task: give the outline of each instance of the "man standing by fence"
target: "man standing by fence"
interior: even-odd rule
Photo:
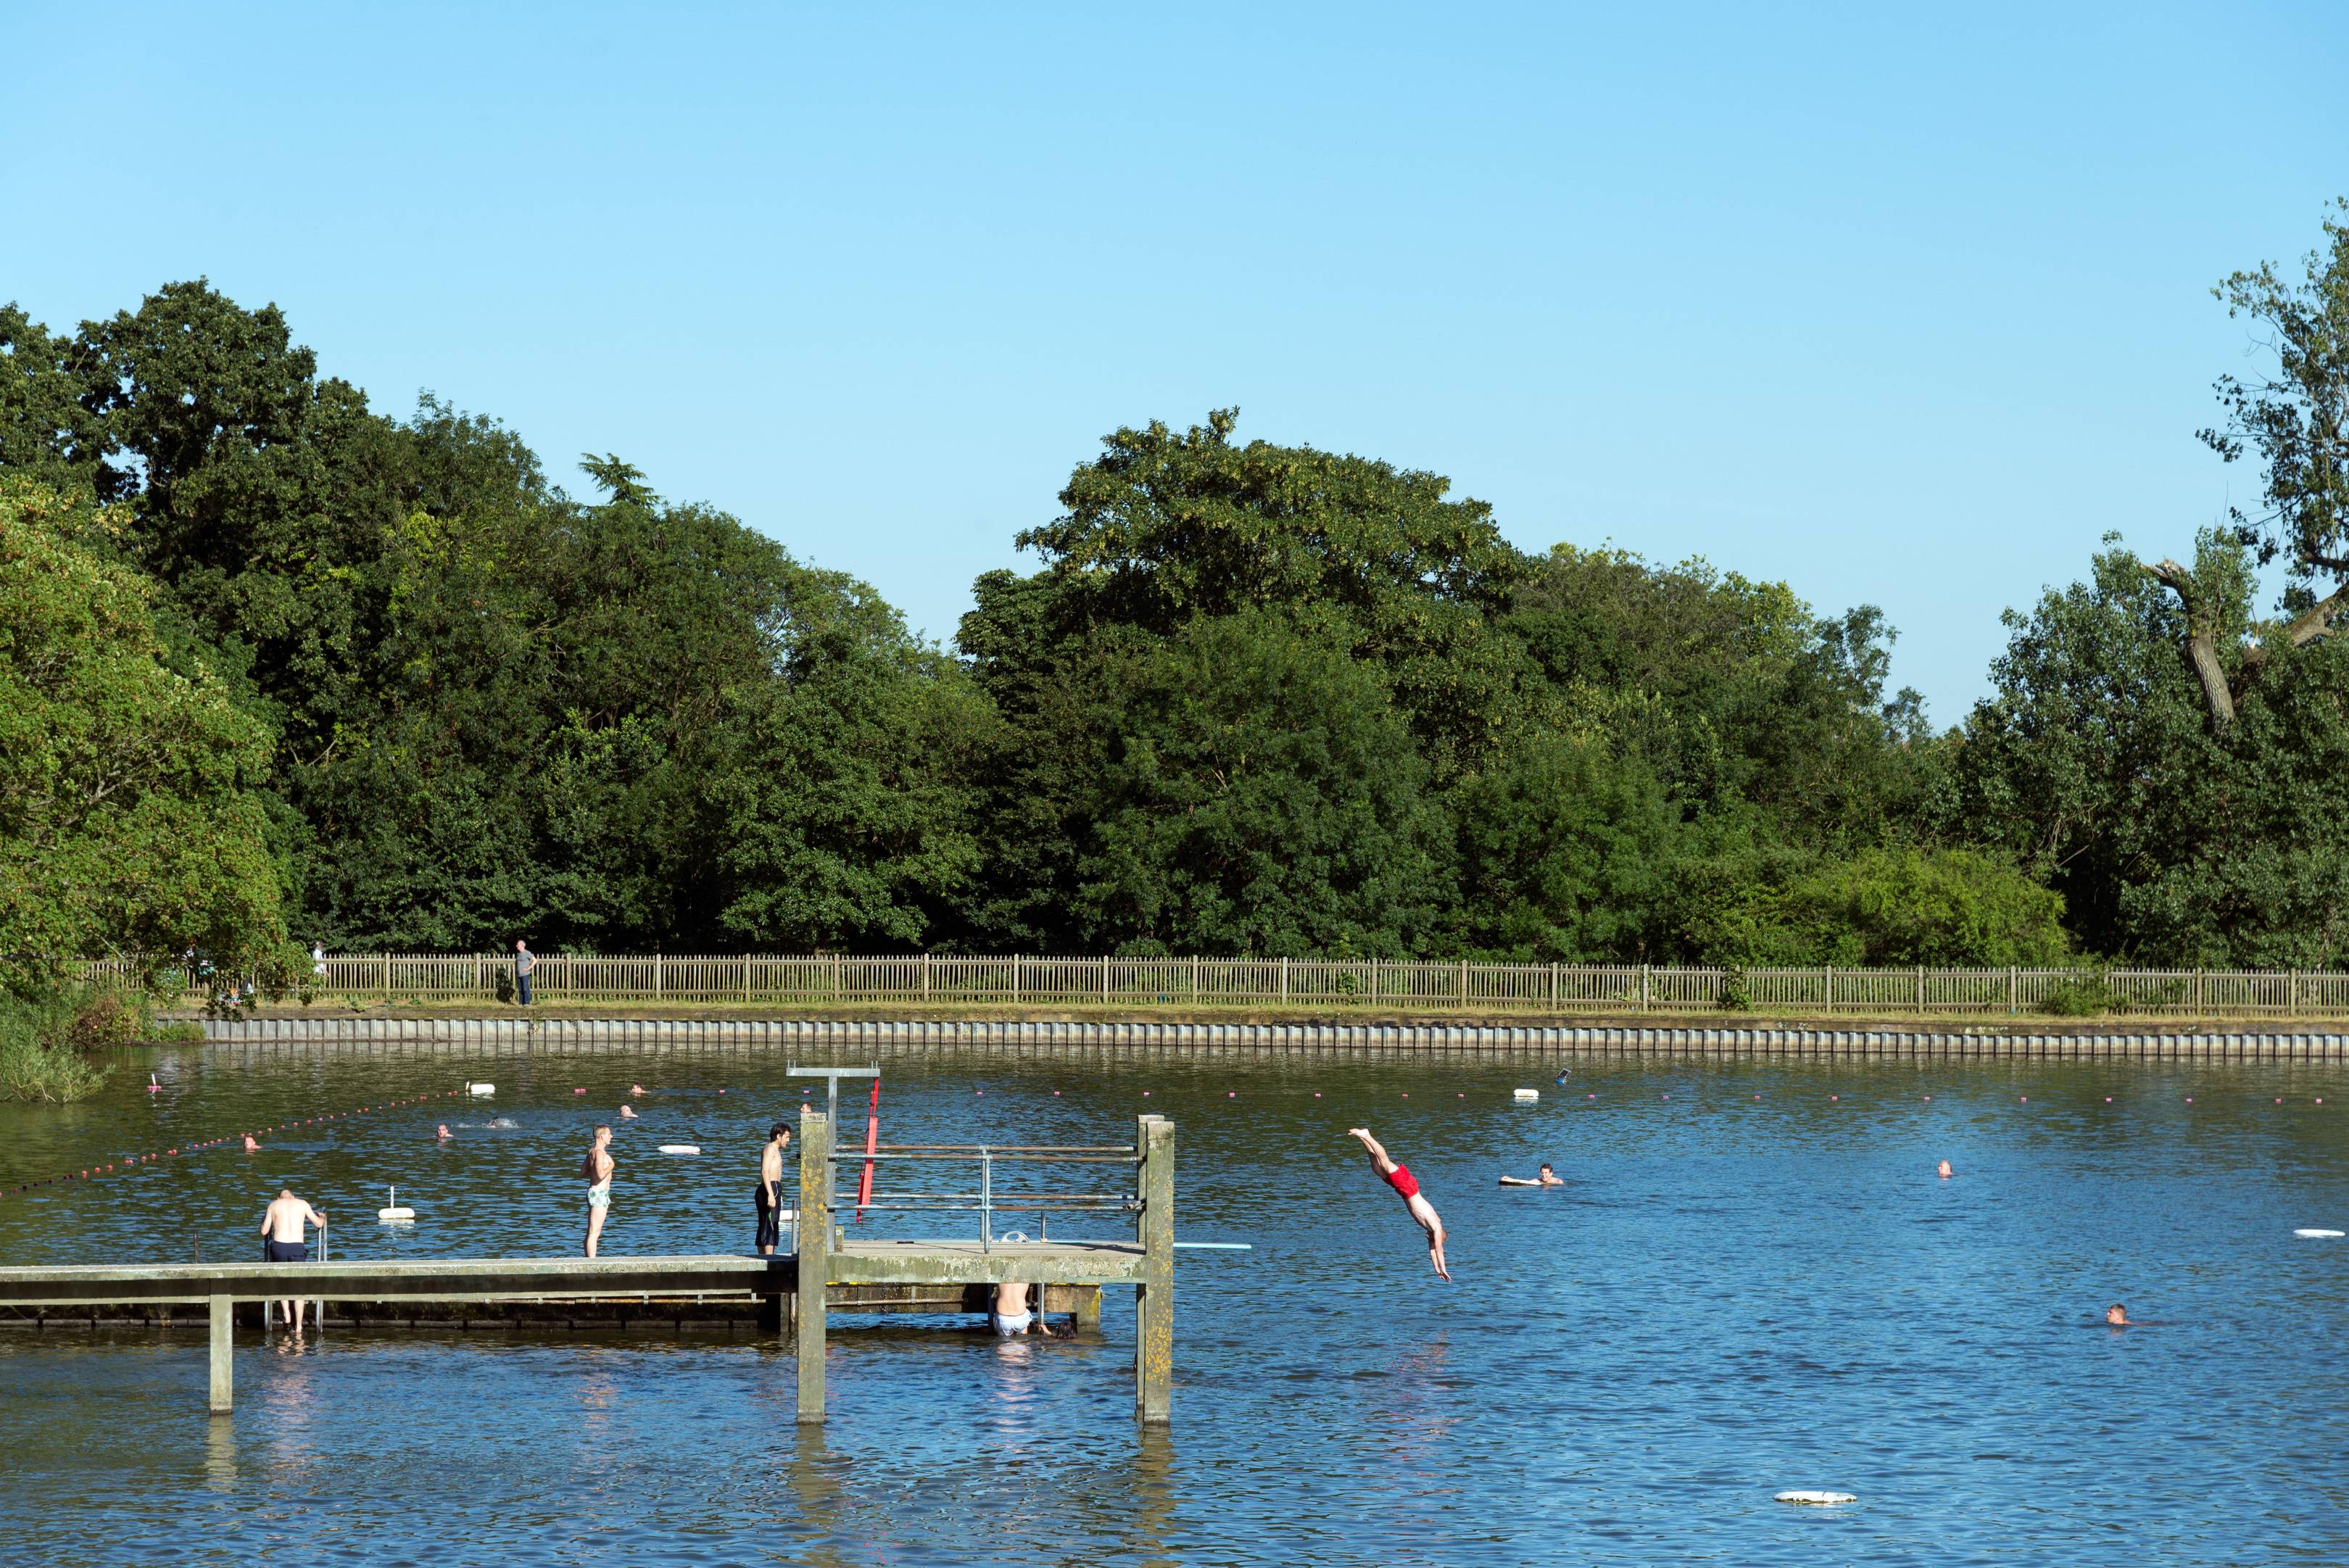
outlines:
[[[513,970],[518,1005],[527,1007],[532,1003],[532,978],[535,959],[523,940],[518,938],[514,944],[515,953]]]

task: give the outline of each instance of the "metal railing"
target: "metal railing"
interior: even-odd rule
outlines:
[[[1187,1009],[1295,1007],[1337,1010],[1403,1007],[1428,1012],[1506,1013],[1777,1011],[1813,1014],[2025,1014],[2063,1008],[2185,1016],[2308,1016],[2349,1014],[2349,972],[1948,967],[1773,968],[1263,958],[901,955],[538,955],[533,978],[534,1003],[730,1004],[770,1006],[1012,1005]],[[313,995],[437,1002],[499,998],[511,992],[512,954],[330,954],[298,982]],[[135,961],[116,959],[85,965],[90,977],[133,975]]]
[[[1052,1213],[1139,1214],[1144,1203],[1140,1179],[1132,1189],[1114,1191],[998,1191],[995,1183],[996,1165],[1115,1165],[1139,1170],[1143,1156],[1135,1146],[881,1145],[870,1155],[859,1149],[835,1150],[828,1156],[834,1192],[841,1167],[915,1162],[976,1163],[979,1180],[978,1191],[874,1191],[867,1200],[834,1200],[834,1212],[975,1212],[982,1252],[995,1245],[994,1217],[997,1212],[1034,1213],[1039,1217],[1039,1241],[1049,1241],[1049,1220]],[[1009,1243],[1030,1240],[1022,1233],[999,1238]]]

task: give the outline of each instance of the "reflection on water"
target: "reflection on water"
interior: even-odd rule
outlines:
[[[1257,1247],[1182,1256],[1174,1429],[1133,1426],[1131,1305],[1112,1293],[1099,1338],[1000,1341],[961,1322],[833,1319],[831,1425],[795,1424],[792,1356],[779,1337],[440,1331],[240,1336],[233,1418],[206,1418],[202,1336],[0,1331],[0,1556],[63,1563],[2254,1563],[2343,1560],[2345,1476],[2330,1423],[2349,1392],[2343,1244],[2291,1233],[2349,1218],[2348,1074],[2334,1068],[1578,1061],[1568,1095],[1542,1063],[1121,1056],[893,1061],[884,1089],[885,1138],[907,1141],[1108,1141],[1149,1109],[1178,1120],[1182,1234]],[[576,1172],[586,1133],[643,1081],[638,1119],[618,1124],[609,1253],[748,1249],[756,1155],[766,1124],[801,1097],[778,1059],[732,1050],[462,1057],[257,1051],[171,1052],[93,1103],[0,1109],[0,1186],[151,1148],[493,1078],[499,1095],[434,1139],[461,1098],[270,1134],[255,1157],[222,1150],[0,1200],[0,1262],[248,1255],[261,1205],[284,1183],[336,1215],[336,1256],[571,1253],[580,1232]],[[1367,1121],[1418,1175],[1449,1222],[1456,1285],[1433,1280],[1416,1229],[1342,1133]],[[1770,1494],[1801,1485],[1859,1492],[1850,1510],[1790,1510]],[[395,1182],[415,1226],[363,1223]],[[1565,1189],[1498,1189],[1549,1159]],[[2097,1319],[2117,1299],[2147,1326],[2112,1332]]]

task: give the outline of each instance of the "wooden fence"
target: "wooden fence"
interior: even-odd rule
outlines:
[[[2349,973],[2311,972],[1898,968],[1749,969],[1366,960],[907,955],[546,955],[536,957],[533,989],[536,1002],[726,1003],[790,1006],[875,1004],[999,1004],[1203,1008],[1295,1006],[1544,1013],[1593,1011],[2011,1015],[2063,1011],[2215,1016],[2290,1016],[2349,1014]],[[511,990],[512,954],[328,954],[322,975],[304,976],[315,995],[440,1001],[497,998]],[[92,975],[130,972],[126,962],[93,961]]]

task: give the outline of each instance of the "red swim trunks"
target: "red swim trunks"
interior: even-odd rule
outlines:
[[[1420,1190],[1415,1179],[1405,1166],[1397,1164],[1392,1171],[1387,1173],[1386,1179],[1393,1189],[1401,1197],[1408,1199],[1418,1194]]]

